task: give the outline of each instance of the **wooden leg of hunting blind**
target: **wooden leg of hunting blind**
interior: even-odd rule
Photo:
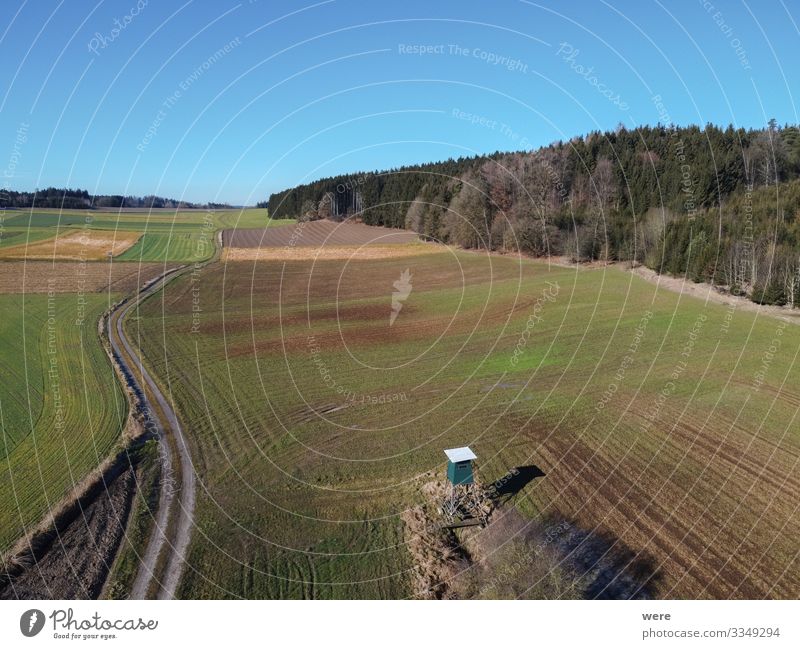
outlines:
[[[445,527],[450,527],[470,525],[485,525],[491,512],[491,501],[480,486],[475,484],[466,485],[452,485],[440,506],[440,510],[445,520]]]
[[[453,523],[458,515],[462,498],[459,488],[455,485],[451,485],[451,486],[441,505],[440,509],[447,523]]]

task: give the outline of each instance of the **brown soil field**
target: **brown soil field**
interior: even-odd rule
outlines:
[[[327,220],[320,220],[260,229],[225,230],[223,234],[224,247],[242,248],[300,247],[381,245],[410,243],[418,240],[417,234],[407,230],[379,227],[347,222],[338,223]]]
[[[421,255],[441,252],[444,248],[436,244],[384,245],[365,244],[361,246],[356,245],[342,246],[326,245],[317,247],[311,246],[257,248],[259,247],[225,248],[223,254],[223,261],[288,260],[356,260],[381,259]]]
[[[36,261],[10,261],[0,263],[0,293],[45,293],[49,291],[57,293],[100,292],[128,293],[151,280],[164,270],[164,265],[159,263],[149,263],[143,264],[114,262],[85,264],[63,261],[52,262]]]
[[[122,466],[120,475],[113,475],[106,483],[98,482],[94,490],[98,492],[77,501],[64,516],[64,522],[49,529],[33,542],[34,554],[26,557],[24,563],[0,576],[0,599],[97,599],[100,595],[117,548],[122,541],[136,488],[136,473],[132,466]]]
[[[0,258],[7,259],[40,259],[89,261],[104,260],[120,254],[135,244],[138,239],[142,236],[142,232],[118,232],[95,230],[88,230],[84,231],[72,230],[61,234],[56,237],[28,245],[23,244],[6,248],[0,252]]]

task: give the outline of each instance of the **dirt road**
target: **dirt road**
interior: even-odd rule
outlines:
[[[144,405],[146,425],[153,428],[161,442],[162,484],[154,532],[142,557],[140,566],[131,591],[131,599],[146,599],[154,580],[159,584],[155,595],[160,599],[170,599],[174,597],[180,578],[192,530],[195,501],[195,477],[189,449],[180,423],[169,402],[143,365],[141,357],[127,338],[124,329],[124,321],[129,312],[136,309],[141,302],[161,289],[168,282],[191,268],[182,267],[168,271],[124,304],[109,318],[109,340],[123,370],[133,385]],[[176,478],[173,462],[173,452],[180,460],[180,477]],[[160,558],[166,552],[162,576],[156,574]],[[155,400],[155,407],[148,394]]]

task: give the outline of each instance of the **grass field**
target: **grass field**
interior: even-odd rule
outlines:
[[[408,597],[410,558],[399,514],[424,500],[421,484],[444,473],[443,449],[468,444],[477,452],[479,477],[490,483],[516,467],[534,466],[545,474],[519,492],[514,506],[528,519],[565,519],[633,553],[659,597],[798,597],[800,588],[796,540],[800,534],[796,497],[800,436],[797,425],[800,332],[790,324],[669,293],[617,268],[572,270],[533,262],[446,250],[442,253],[376,260],[268,261],[215,264],[173,283],[143,306],[142,319],[128,323],[130,338],[139,340],[161,383],[169,386],[193,449],[199,481],[195,531],[181,592],[182,597]],[[393,285],[408,268],[412,288],[390,326]]]
[[[171,233],[144,233],[136,244],[117,257],[115,261],[168,262],[177,261],[190,263],[204,261],[212,256],[214,251],[213,235],[191,232],[175,232]]]
[[[4,551],[29,528],[36,525],[52,507],[105,458],[118,440],[127,412],[127,404],[111,366],[97,338],[96,322],[109,303],[108,294],[85,295],[85,304],[80,304],[77,295],[38,295],[0,295],[0,374],[4,377],[0,389],[0,425],[2,432],[0,451],[0,552]]]
[[[33,244],[43,240],[54,238],[54,232],[48,228],[34,228],[18,227],[16,228],[8,228],[4,229],[0,238],[0,250],[27,244]]]
[[[64,229],[75,228],[135,230],[154,229],[199,229],[210,219],[215,228],[223,229],[232,228],[253,228],[266,227],[269,223],[265,209],[250,209],[213,211],[196,210],[186,211],[139,211],[63,210],[19,210],[2,213],[4,227],[10,230],[21,228],[55,228]]]

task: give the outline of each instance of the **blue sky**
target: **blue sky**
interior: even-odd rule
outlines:
[[[401,2],[334,0],[328,2],[99,0],[3,0],[0,10],[0,163],[4,187],[25,190],[53,185],[85,188],[95,193],[156,194],[194,200],[252,204],[279,189],[324,175],[385,168],[482,152],[531,148],[593,130],[663,122],[760,126],[773,116],[781,123],[799,122],[793,88],[799,88],[800,3],[788,0],[736,2],[718,0],[563,2],[405,0]]]

